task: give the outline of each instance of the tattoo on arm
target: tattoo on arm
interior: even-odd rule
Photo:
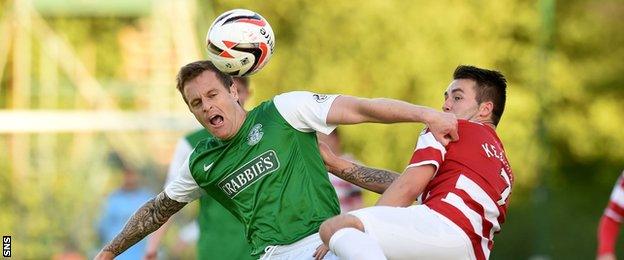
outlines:
[[[335,174],[339,177],[354,184],[371,191],[378,193],[382,193],[389,187],[391,183],[399,177],[399,174],[391,171],[371,168],[353,163],[351,167],[346,168],[338,170]]]
[[[147,202],[133,214],[133,215],[128,221],[123,229],[103,250],[111,252],[116,256],[120,254],[165,223],[169,218],[171,216],[185,206],[186,204],[171,199],[163,191],[154,198]]]

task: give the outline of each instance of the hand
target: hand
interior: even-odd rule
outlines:
[[[322,260],[325,256],[328,253],[329,249],[325,244],[321,244],[316,250],[313,256],[315,259],[316,260]]]
[[[617,259],[615,255],[616,254],[611,253],[607,253],[605,254],[604,254],[597,256],[596,260],[615,260]]]
[[[445,146],[450,142],[459,140],[457,125],[458,125],[456,116],[454,114],[432,110],[431,110],[429,115],[427,116],[426,123],[429,129],[434,136],[436,140]]]
[[[318,143],[319,147],[320,153],[328,170],[334,169],[336,167],[336,163],[335,162],[338,156],[335,155],[331,149],[326,143],[318,141],[320,142]]]
[[[115,255],[111,252],[110,251],[106,251],[102,250],[104,251],[100,251],[97,256],[95,256],[94,260],[110,260],[114,259]]]

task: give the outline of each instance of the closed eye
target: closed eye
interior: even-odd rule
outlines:
[[[199,99],[196,99],[191,102],[191,107],[195,108],[199,107],[202,103],[203,102]]]

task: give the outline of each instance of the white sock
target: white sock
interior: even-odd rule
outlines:
[[[381,248],[373,238],[359,230],[355,228],[343,228],[334,233],[334,235],[330,238],[329,245],[330,250],[341,259],[352,260],[377,260],[386,259]]]

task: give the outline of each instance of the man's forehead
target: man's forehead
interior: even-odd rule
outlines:
[[[447,88],[445,92],[445,94],[450,94],[454,92],[466,92],[472,90],[471,86],[472,87],[474,83],[474,81],[470,79],[456,79],[451,82]]]
[[[220,82],[212,72],[208,71],[205,71],[196,77],[186,82],[184,89],[186,93],[188,89],[192,91],[188,91],[189,94],[197,91],[202,92],[209,91],[212,89],[216,89],[223,86]]]

